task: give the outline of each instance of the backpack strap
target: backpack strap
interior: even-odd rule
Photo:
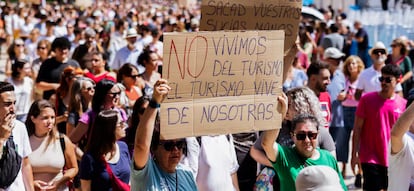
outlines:
[[[63,134],[59,132],[59,138],[62,152],[65,160],[65,164],[66,164],[65,153],[65,146],[66,148],[65,144],[65,140]]]

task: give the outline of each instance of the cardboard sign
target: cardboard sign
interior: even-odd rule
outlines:
[[[284,30],[274,31],[206,32],[190,33],[168,33],[164,34],[163,78],[167,79],[171,88],[172,88],[167,97],[161,105],[161,139],[170,139],[194,136],[247,132],[270,129],[275,129],[281,122],[281,116],[276,110],[277,102],[276,98],[282,91]]]
[[[229,0],[203,0],[201,10],[202,17],[200,23],[200,31],[207,31],[230,30],[285,30],[285,38],[284,49],[285,53],[284,62],[285,66],[284,73],[284,79],[285,79],[288,69],[291,65],[294,58],[297,52],[295,41],[296,41],[301,14],[302,0],[239,0],[235,1]]]

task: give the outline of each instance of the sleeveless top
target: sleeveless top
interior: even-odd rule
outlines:
[[[32,149],[32,153],[28,157],[30,161],[32,167],[33,175],[33,180],[41,180],[47,182],[51,182],[51,181],[60,179],[63,175],[63,169],[65,164],[65,160],[61,145],[58,137],[47,146],[48,140],[48,136],[43,138],[39,138],[33,135],[29,137],[30,143]],[[68,191],[67,185],[63,185],[57,189],[59,191]]]

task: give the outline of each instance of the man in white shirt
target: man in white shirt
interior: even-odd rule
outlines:
[[[145,69],[143,66],[137,64],[138,57],[142,52],[143,48],[137,41],[138,34],[136,30],[137,29],[131,28],[127,31],[126,37],[125,37],[128,43],[127,45],[117,51],[114,59],[110,66],[112,70],[117,71],[121,68],[123,64],[128,63],[132,64],[138,67],[139,71],[139,73],[143,73]]]
[[[385,65],[385,61],[387,57],[387,50],[385,46],[382,42],[381,43],[380,41],[376,43],[374,47],[369,50],[369,53],[371,56],[372,63],[373,65],[366,69],[362,71],[359,77],[357,88],[355,95],[355,97],[358,101],[362,96],[362,95],[366,93],[380,91],[381,89],[381,84],[379,80],[379,78],[381,75],[381,68]],[[395,91],[399,93],[402,97],[401,91],[402,93],[402,87],[400,83],[398,83],[395,89]]]
[[[414,104],[411,104],[406,110],[400,117],[396,123],[391,131],[391,142],[389,160],[389,169],[388,173],[389,181],[389,185],[388,190],[391,191],[414,190],[414,122]]]
[[[6,143],[8,139],[12,134],[13,138],[13,141],[15,145],[15,149],[22,158],[22,165],[20,171],[12,184],[8,188],[4,189],[0,189],[0,191],[4,190],[9,191],[16,191],[25,190],[30,191],[34,190],[33,177],[31,165],[28,156],[31,152],[31,149],[29,140],[25,125],[17,120],[15,118],[15,114],[14,114],[16,98],[14,92],[14,86],[7,82],[0,82],[0,148],[0,153],[2,153],[0,156],[3,157],[3,147]]]

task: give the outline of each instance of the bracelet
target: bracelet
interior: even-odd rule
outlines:
[[[154,108],[160,108],[160,104],[155,101],[156,100],[151,99],[149,103],[149,107],[156,109]]]

